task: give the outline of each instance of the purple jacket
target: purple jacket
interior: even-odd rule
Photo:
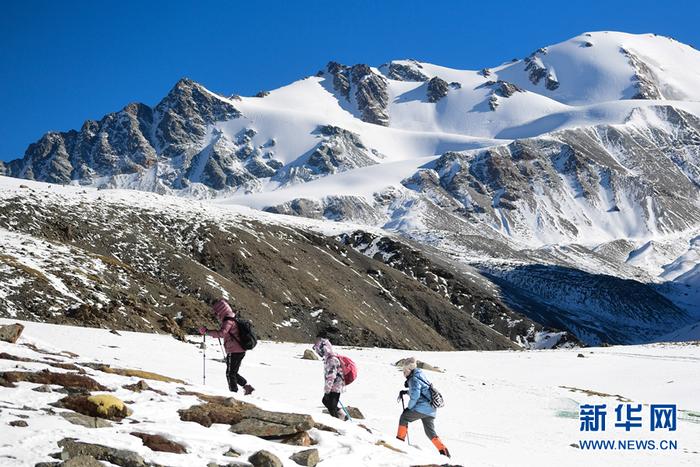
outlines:
[[[223,338],[224,347],[227,354],[236,353],[244,353],[245,351],[239,343],[239,330],[236,323],[233,319],[229,319],[225,320],[225,318],[235,318],[235,313],[225,300],[220,300],[213,306],[213,312],[221,324],[220,330],[208,330],[206,334],[211,337],[219,338]]]
[[[323,358],[324,364],[324,391],[326,394],[332,392],[342,393],[345,389],[344,371],[341,363],[336,355],[330,342],[328,339],[322,338],[312,348]]]

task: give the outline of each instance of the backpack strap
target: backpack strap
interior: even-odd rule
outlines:
[[[234,339],[242,348],[243,346],[240,340],[229,330],[228,335]],[[237,325],[237,321],[236,317],[233,317],[227,316],[223,318],[224,323],[226,321],[234,321]]]
[[[423,389],[421,389],[420,393],[422,397],[424,397],[430,401],[432,397],[432,383],[422,378],[417,375],[413,375],[413,377],[422,382],[427,386],[428,391],[430,391],[428,396],[427,397],[424,393],[423,395]]]

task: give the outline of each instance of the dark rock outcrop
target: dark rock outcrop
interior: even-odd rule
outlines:
[[[450,86],[447,82],[442,79],[438,77],[433,77],[428,81],[426,89],[427,98],[429,102],[433,103],[437,102],[447,95],[450,88]]]
[[[521,88],[514,84],[502,80],[494,81],[490,80],[478,87],[486,87],[491,89],[491,95],[489,99],[489,106],[492,111],[495,111],[499,104],[498,98],[509,98],[517,92],[524,92]]]
[[[349,102],[352,93],[361,119],[365,122],[388,126],[389,118],[387,109],[388,103],[387,81],[383,76],[374,72],[368,65],[358,64],[350,67],[334,62],[330,62],[325,69],[333,76],[333,86],[336,91]]]
[[[540,57],[546,55],[546,49],[539,49],[528,57],[524,59],[526,65],[524,70],[528,72],[528,77],[531,82],[536,85],[538,84],[544,79],[545,88],[551,91],[556,90],[559,86],[559,82],[554,71],[546,67],[543,63]]]
[[[627,57],[629,64],[635,69],[634,80],[634,85],[636,89],[636,93],[630,98],[635,99],[660,100],[664,98],[653,72],[643,60],[633,53],[621,47],[620,52]]]
[[[428,76],[427,76],[420,71],[421,66],[419,62],[411,61],[408,65],[400,63],[394,62],[389,63],[386,74],[387,74],[388,78],[400,81],[405,81],[424,82],[429,80]]]
[[[383,158],[381,154],[366,147],[362,142],[357,134],[336,126],[326,125],[318,128],[317,132],[321,141],[307,154],[277,172],[273,179],[286,184],[295,183],[301,181],[309,181],[323,176],[377,164],[377,160]]]

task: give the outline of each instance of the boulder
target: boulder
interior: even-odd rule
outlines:
[[[314,351],[310,349],[306,349],[303,354],[302,359],[311,360],[319,360],[318,356]]]
[[[231,425],[231,431],[241,434],[248,434],[261,437],[273,438],[286,436],[310,430],[314,425],[314,420],[310,415],[276,412],[263,410],[251,404],[242,402],[232,398],[222,398],[223,400],[196,405],[189,408],[178,410],[182,421],[192,421],[208,427],[215,423]],[[209,399],[216,401],[213,397]]]
[[[307,415],[266,411],[261,409],[245,409],[242,414],[243,417],[241,421],[232,425],[230,430],[235,433],[252,435],[265,438],[276,438],[291,435],[309,430],[314,426],[314,422],[311,416]]]
[[[255,467],[283,467],[281,460],[276,456],[270,452],[265,450],[262,450],[257,452],[248,458],[248,461]]]
[[[9,422],[9,425],[13,427],[28,427],[28,423],[26,421],[22,420],[14,420]]]
[[[58,442],[59,447],[63,448],[61,458],[65,461],[82,456],[88,456],[100,461],[105,461],[123,467],[145,467],[147,465],[142,457],[136,453],[131,451],[113,448],[101,445],[81,442],[76,441],[70,438],[64,438]]]
[[[170,317],[165,317],[159,321],[161,328],[166,332],[172,335],[174,338],[183,342],[186,342],[186,336],[184,332],[174,319]]]
[[[89,391],[97,390],[104,391],[109,389],[87,376],[74,373],[55,373],[48,370],[33,372],[6,372],[0,373],[0,385],[8,387],[15,387],[13,383],[22,382],[29,382],[39,384],[59,385],[68,388]]]
[[[119,421],[133,413],[120,399],[113,396],[104,394],[99,395],[80,395],[68,396],[59,400],[57,404],[61,407],[69,409],[84,415],[106,419]]]
[[[418,360],[416,362],[418,368],[420,368],[428,371],[443,372],[443,370],[439,368],[425,362]],[[410,358],[405,358],[400,360],[395,363],[395,366],[400,367],[402,367],[409,359]]]
[[[23,331],[25,327],[21,324],[17,323],[16,324],[6,325],[0,325],[0,340],[11,343],[16,343]]]
[[[151,391],[161,395],[166,395],[166,393],[160,390],[154,389],[149,386],[144,380],[139,380],[138,382],[130,385],[124,385],[123,388],[131,391],[139,393],[145,391]]]
[[[193,406],[187,409],[181,409],[178,412],[182,421],[189,421],[197,423],[203,426],[208,427],[215,423],[233,425],[243,420],[242,411],[242,406],[236,405],[226,405],[209,402],[207,403]]]
[[[244,434],[266,438],[276,438],[296,434],[297,430],[287,425],[267,421],[251,418],[247,418],[231,426],[229,431],[239,434]]]
[[[177,454],[183,454],[188,452],[185,447],[178,443],[170,440],[158,434],[150,434],[138,432],[132,432],[131,435],[140,438],[145,446],[154,451],[174,453]]]
[[[46,384],[43,384],[32,389],[33,391],[38,392],[49,393],[53,392],[53,390],[50,385]]]
[[[229,448],[228,451],[223,454],[224,456],[231,457],[240,457],[241,453],[232,448]]]
[[[333,433],[337,434],[341,433],[336,429],[330,426],[320,423],[315,423],[314,426],[316,429]]]
[[[293,454],[293,455],[289,458],[299,465],[310,467],[315,467],[319,463],[320,459],[319,454],[317,449],[308,449]]]
[[[84,415],[80,413],[74,412],[62,412],[58,414],[70,423],[81,426],[89,428],[107,428],[113,425],[108,421],[97,417]]]
[[[365,419],[364,415],[362,413],[359,408],[348,406],[346,408],[351,418],[356,419]]]
[[[63,467],[103,467],[103,464],[91,456],[78,456],[65,461],[60,465]]]
[[[310,446],[316,444],[307,432],[301,432],[296,434],[288,436],[281,439],[281,443],[290,445],[303,446]]]

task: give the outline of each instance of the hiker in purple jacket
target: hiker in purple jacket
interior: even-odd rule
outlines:
[[[219,338],[223,338],[226,355],[226,361],[227,367],[226,374],[230,391],[238,392],[238,385],[243,386],[245,396],[250,394],[255,390],[244,377],[239,374],[240,365],[245,355],[246,351],[241,345],[239,331],[235,318],[235,313],[226,300],[221,299],[213,304],[213,312],[221,324],[220,330],[210,330],[205,327],[199,329],[200,334],[205,334],[211,337]]]
[[[345,389],[345,379],[342,365],[339,359],[336,355],[329,340],[325,338],[317,338],[316,342],[313,348],[316,353],[323,358],[324,366],[324,395],[322,402],[332,416],[345,421],[346,416],[340,412],[338,406],[340,395]]]

